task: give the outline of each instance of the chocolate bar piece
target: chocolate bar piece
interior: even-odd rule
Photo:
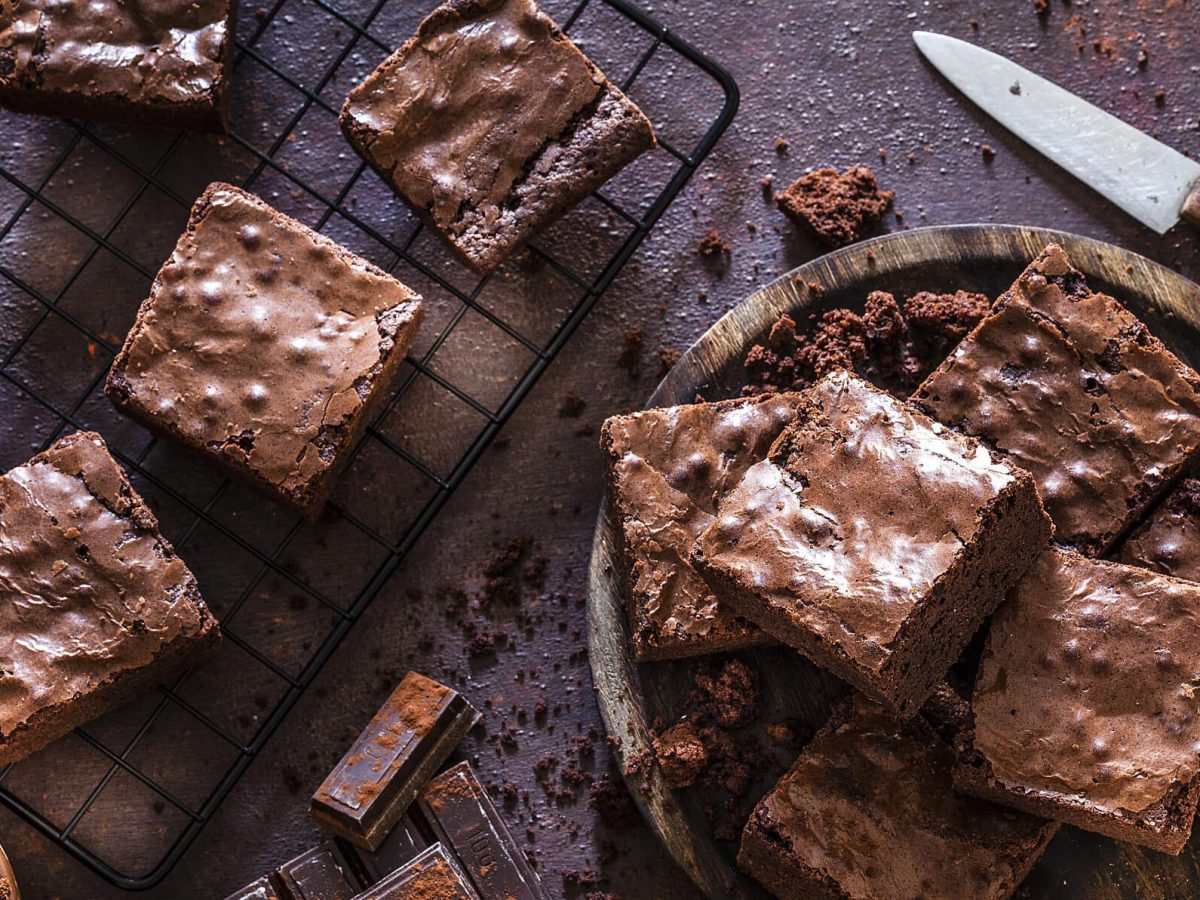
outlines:
[[[439,841],[452,851],[462,862],[482,900],[540,900],[544,896],[537,875],[516,843],[485,790],[468,763],[464,762],[451,768],[431,781],[419,797],[419,806]]]
[[[394,825],[376,851],[370,852],[362,850],[354,851],[369,879],[369,883],[374,884],[411,861],[431,845],[411,815],[407,815]]]
[[[288,900],[278,890],[271,880],[269,876],[265,876],[245,886],[227,897],[226,900]]]
[[[290,900],[349,900],[357,895],[365,886],[346,857],[333,841],[326,841],[280,867],[276,874],[282,889],[281,893]]]
[[[356,900],[449,900],[479,900],[479,896],[473,888],[459,866],[440,844],[434,844],[404,866],[361,895]]]
[[[371,850],[378,848],[394,823],[402,816],[428,779],[445,760],[481,716],[457,691],[410,671],[313,796],[311,813],[318,823],[356,845]]]

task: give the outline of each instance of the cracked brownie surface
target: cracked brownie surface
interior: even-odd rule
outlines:
[[[111,371],[105,390],[118,406],[151,427],[196,448],[276,496],[307,511],[320,503],[339,461],[369,417],[370,409],[389,382],[422,319],[421,299],[400,282],[242,190],[220,183],[210,186],[194,206],[189,226],[160,272]]]
[[[1033,474],[1062,544],[1093,556],[1104,553],[1162,491],[1172,483],[1200,447],[1200,376],[1171,353],[1133,314],[1113,298],[1092,291],[1061,248],[1052,244],[1032,263],[990,313],[916,392],[913,399],[940,421],[981,439]]]
[[[794,416],[799,396],[789,392],[756,399],[701,403],[647,410],[606,420],[600,442],[607,455],[609,496],[621,518],[628,609],[635,653],[639,659],[657,659],[695,655],[771,642],[769,637],[722,604],[689,562],[689,552],[696,537],[713,521],[719,500],[736,485],[750,465],[764,458],[772,442]]]
[[[653,129],[644,115],[557,27],[531,0],[453,0],[436,9],[421,25],[416,35],[349,94],[339,120],[350,142],[391,187],[477,271],[490,271],[522,242],[654,144]]]

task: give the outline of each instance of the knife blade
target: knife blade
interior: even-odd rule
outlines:
[[[943,76],[989,115],[1035,149],[1150,228],[1162,235],[1182,219],[1200,228],[1200,164],[1110,114],[1002,56],[953,37],[919,30],[912,35],[920,51]]]

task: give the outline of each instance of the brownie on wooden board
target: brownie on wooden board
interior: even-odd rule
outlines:
[[[1200,585],[1117,563],[1094,560],[1072,552],[1047,549],[993,617],[970,707],[974,724],[959,737],[955,785],[960,790],[1122,840],[1177,854],[1189,837],[1200,794],[1200,702],[1194,682],[1200,659]]]
[[[757,805],[744,829],[738,864],[782,900],[824,898],[831,900],[955,900],[1001,900],[1012,895],[1056,832],[1058,824],[955,792],[952,788],[953,751],[941,734],[955,732],[965,715],[965,704],[943,686],[919,716],[903,722],[860,695],[845,700],[800,755],[795,765]]]
[[[774,640],[721,603],[693,567],[688,555],[696,538],[713,521],[719,500],[738,483],[748,467],[764,458],[768,449],[794,414],[800,395],[781,393],[752,399],[702,403],[647,410],[607,419],[600,438],[608,463],[607,480],[610,501],[620,518],[627,607],[636,659],[644,661],[701,655],[768,643]]]
[[[153,430],[192,448],[269,495],[315,517],[353,444],[379,408],[423,317],[422,298],[384,272],[237,187],[215,182],[197,199],[186,230],[157,277],[108,376],[104,390],[119,408]]]
[[[1200,447],[1200,375],[1175,357],[1131,312],[1113,298],[1092,291],[1060,247],[1051,244],[1036,258],[987,316],[915,393],[912,399],[943,423],[979,438],[1034,474],[1060,544],[1090,555],[1102,555],[1160,494],[1176,480]]]
[[[583,54],[531,0],[449,0],[423,21],[416,34],[349,94],[338,119],[349,142],[394,191],[475,270],[486,273],[500,264],[512,251],[655,143],[652,126],[638,108]]]
[[[16,762],[78,726],[114,708],[141,691],[175,677],[213,648],[219,640],[219,628],[200,596],[195,578],[161,535],[155,517],[134,490],[98,435],[77,431],[0,478],[0,654],[0,765]]]
[[[839,369],[805,391],[795,419],[771,448],[767,459],[750,467],[739,485],[721,502],[716,519],[697,540],[691,557],[702,574],[735,610],[839,677],[903,716],[915,714],[972,636],[1051,539],[1052,531],[1030,474],[994,456],[978,441],[955,433],[851,373]]]
[[[225,131],[226,107],[232,72],[236,0],[193,0],[189,2],[124,2],[117,0],[66,3],[61,0],[0,0],[0,105],[20,112],[219,132]]]

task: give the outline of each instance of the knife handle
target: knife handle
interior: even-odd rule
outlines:
[[[1200,228],[1200,181],[1198,181],[1185,201],[1181,210],[1181,219],[1196,228]]]

